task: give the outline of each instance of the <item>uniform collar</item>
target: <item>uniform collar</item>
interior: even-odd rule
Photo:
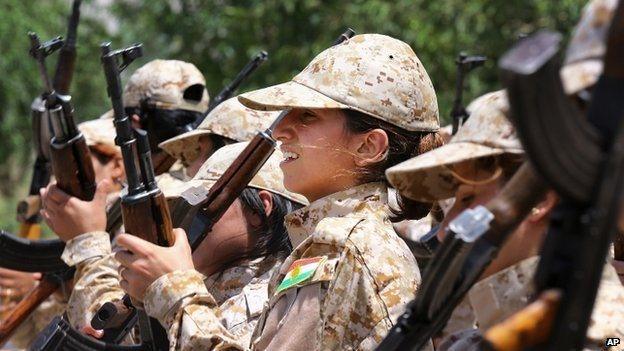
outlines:
[[[378,213],[387,214],[387,188],[383,183],[379,182],[368,183],[353,187],[346,190],[334,193],[315,201],[304,207],[285,216],[285,224],[292,245],[294,249],[308,237],[314,233],[314,230],[319,221],[327,217],[336,217],[365,218]]]

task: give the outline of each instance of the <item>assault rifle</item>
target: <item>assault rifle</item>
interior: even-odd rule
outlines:
[[[469,56],[463,52],[458,55],[456,62],[457,72],[455,90],[455,95],[451,112],[452,124],[452,135],[456,134],[459,128],[466,120],[469,116],[462,102],[464,89],[465,89],[464,84],[465,79],[469,72],[483,65],[488,58],[484,56]]]
[[[95,176],[88,149],[83,135],[78,131],[73,118],[73,108],[71,104],[71,98],[68,93],[75,60],[76,29],[79,17],[79,8],[80,2],[76,2],[69,20],[68,39],[65,44],[59,36],[42,44],[35,33],[29,33],[31,44],[30,54],[34,57],[38,64],[41,76],[44,83],[45,91],[42,96],[45,102],[45,109],[53,130],[54,135],[50,141],[50,154],[52,169],[56,177],[59,188],[71,195],[84,200],[92,200],[95,190]],[[73,270],[67,269],[62,271],[49,271],[44,274],[41,282],[18,303],[0,327],[0,345],[4,344],[15,330],[30,314],[42,302],[62,285],[64,281],[73,276]],[[45,58],[60,47],[62,51],[54,81],[55,87],[50,83],[45,64]]]
[[[264,62],[268,59],[268,55],[265,51],[261,51],[250,61],[249,61],[231,82],[219,92],[219,94],[212,99],[207,111],[199,118],[193,122],[183,127],[187,131],[195,130],[205,119],[210,112],[217,106],[224,101],[230,98],[242,83],[246,79]],[[155,167],[157,174],[166,172],[175,163],[176,159],[170,156],[171,155],[164,154],[161,160]]]
[[[281,113],[266,131],[260,131],[233,162],[224,173],[208,191],[203,187],[191,188],[181,195],[187,201],[179,201],[173,211],[174,227],[181,227],[186,230],[193,251],[197,248],[215,224],[236,199],[272,154],[277,143],[271,136],[274,129],[290,111],[286,110]],[[118,331],[128,331],[127,324],[132,319],[133,309],[127,296],[120,301],[107,303],[102,306],[91,321],[91,326],[97,330],[105,329],[104,340],[119,340],[124,338]],[[115,331],[107,336],[107,330]],[[342,34],[340,38],[346,38],[346,34]]]
[[[263,63],[268,59],[268,53],[265,51],[261,51],[249,61],[230,83],[221,90],[218,95],[211,99],[209,107],[203,117],[194,122],[193,129],[196,129],[203,120],[213,109],[224,101],[230,98],[242,83],[246,79]]]
[[[530,338],[534,343],[521,345],[539,350],[546,349],[576,350],[584,347],[586,334],[610,244],[618,235],[622,206],[621,201],[624,185],[624,69],[620,66],[624,59],[624,3],[620,2],[615,12],[608,34],[603,74],[594,88],[586,118],[567,100],[558,74],[559,66],[553,56],[543,62],[535,61],[532,56],[522,57],[511,52],[501,61],[513,111],[534,113],[528,121],[517,121],[527,127],[518,134],[527,146],[527,152],[546,181],[563,197],[552,218],[535,277],[537,293],[554,292],[559,294],[556,303],[537,309],[553,321],[548,329],[540,331],[541,338]],[[492,329],[486,336],[486,345],[497,349],[508,344],[509,338],[498,338],[501,334]],[[498,329],[516,330],[518,324],[512,321]],[[547,94],[536,94],[536,87]],[[551,57],[557,52],[556,47],[551,49]],[[530,310],[522,310],[519,315],[526,315]]]
[[[147,134],[144,130],[133,130],[129,116],[125,112],[123,105],[120,73],[133,61],[142,55],[141,43],[123,49],[111,51],[109,42],[102,46],[102,63],[107,83],[107,88],[114,111],[114,122],[117,134],[115,142],[121,149],[127,180],[127,194],[121,197],[121,205],[123,222],[126,232],[158,245],[163,246],[171,246],[174,241],[170,214],[164,195],[157,186]],[[168,344],[166,331],[161,327],[159,322],[148,317],[144,310],[137,309],[138,319],[140,327],[142,343],[152,350],[167,349]],[[135,168],[138,163],[139,169]]]
[[[20,237],[37,240],[40,236],[40,227],[39,223],[41,219],[39,215],[40,206],[39,189],[46,186],[50,179],[50,153],[49,142],[51,138],[49,126],[49,116],[45,107],[46,92],[36,98],[31,105],[33,139],[36,155],[28,196],[17,204],[17,218],[20,223]],[[79,21],[81,0],[74,0],[71,14],[68,20],[68,26],[65,44],[61,47],[53,83],[55,90],[62,95],[67,95],[71,84],[76,58],[76,45],[77,28]],[[53,50],[38,53],[45,57],[50,54]],[[48,83],[49,78],[44,75],[43,80]]]

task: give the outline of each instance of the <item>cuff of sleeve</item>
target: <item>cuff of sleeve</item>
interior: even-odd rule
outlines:
[[[147,288],[143,302],[146,313],[160,321],[164,321],[170,312],[182,299],[199,294],[209,294],[204,283],[204,276],[195,270],[178,270],[162,276],[155,281]]]
[[[106,232],[100,231],[96,231],[79,235],[66,243],[61,259],[69,266],[74,266],[88,259],[98,257],[102,257],[110,254],[111,252],[110,236]]]

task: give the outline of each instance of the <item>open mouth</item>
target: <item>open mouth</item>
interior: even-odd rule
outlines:
[[[291,162],[299,158],[299,155],[296,153],[289,151],[282,150],[283,157],[283,161],[281,162],[286,163]]]

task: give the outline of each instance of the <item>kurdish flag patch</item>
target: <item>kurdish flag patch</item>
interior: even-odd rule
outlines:
[[[277,288],[277,293],[278,293],[291,287],[301,283],[311,278],[314,274],[319,266],[321,266],[327,259],[326,255],[325,256],[317,257],[301,259],[294,261],[289,268],[287,273],[283,280]]]

